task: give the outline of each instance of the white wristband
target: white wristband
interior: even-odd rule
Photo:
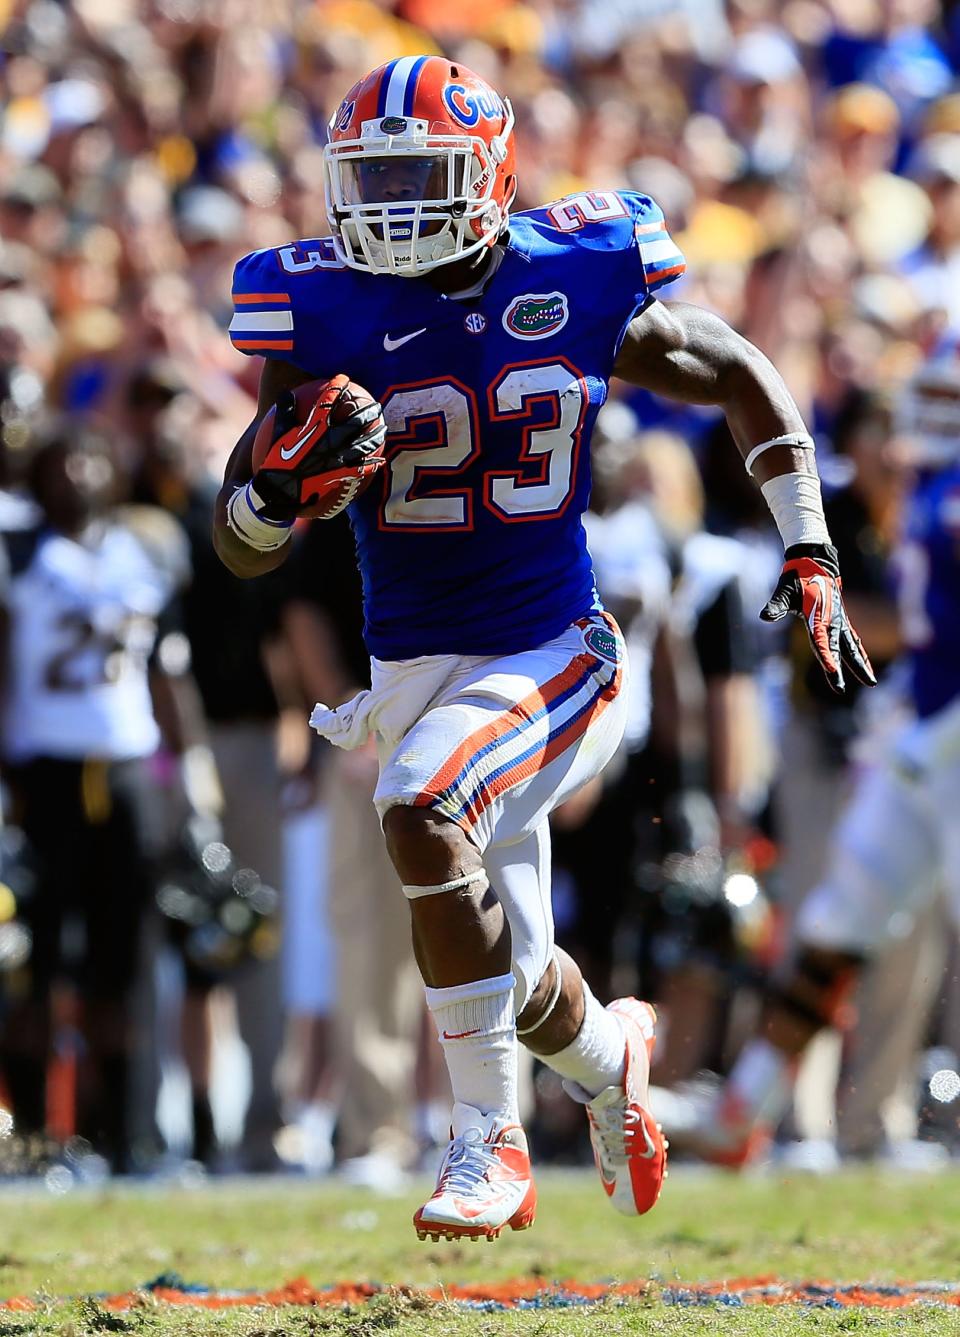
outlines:
[[[259,511],[264,504],[249,482],[243,487],[238,487],[226,504],[226,515],[228,526],[247,545],[259,551],[265,552],[277,550],[290,538],[294,521],[275,521],[264,518]]]
[[[822,505],[820,481],[815,474],[789,473],[774,477],[761,485],[761,490],[776,523],[785,549],[801,543],[829,544],[830,540]]]
[[[783,435],[764,442],[754,447],[744,460],[744,465],[747,472],[752,474],[753,465],[758,457],[763,453],[774,446],[781,445],[792,447],[797,449],[814,450],[815,446],[812,438],[806,432],[796,432]]]

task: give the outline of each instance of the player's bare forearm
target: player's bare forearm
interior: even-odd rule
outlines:
[[[614,368],[614,375],[651,392],[689,404],[714,405],[721,407],[743,458],[758,444],[794,432],[806,434],[802,416],[778,371],[761,351],[712,313],[686,303],[654,301],[630,324]],[[777,445],[764,453],[754,463],[753,474],[759,484],[783,473],[815,473],[812,451]]]
[[[224,479],[215,507],[213,536],[215,548],[221,560],[233,574],[242,579],[249,579],[273,570],[284,563],[289,553],[289,543],[270,551],[261,551],[244,542],[227,524],[227,503],[235,490],[250,481],[253,472],[252,461],[253,444],[260,421],[277,400],[284,389],[293,388],[311,379],[295,365],[281,361],[265,361],[259,382],[257,416],[238,441],[227,463]]]
[[[840,692],[846,686],[841,660],[860,683],[871,686],[876,682],[870,663],[843,604],[837,551],[831,544],[822,505],[812,443],[799,411],[780,374],[759,350],[712,313],[687,304],[652,302],[629,324],[613,373],[635,385],[682,402],[722,407],[732,434],[754,480],[761,488],[784,544],[785,560],[777,586],[759,616],[770,623],[791,614],[804,620],[816,656],[831,685]]]

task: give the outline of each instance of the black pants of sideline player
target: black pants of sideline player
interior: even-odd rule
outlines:
[[[76,1132],[120,1170],[127,1159],[130,1059],[136,1042],[130,1004],[137,972],[143,915],[151,903],[153,884],[148,835],[149,780],[142,761],[67,760],[41,757],[9,770],[15,819],[30,840],[38,865],[37,888],[23,910],[34,939],[27,977],[5,1018],[0,1041],[0,1062],[19,1132],[42,1131],[47,1118],[46,1078],[52,1043],[51,988],[59,979],[71,982],[79,1003],[81,1050],[78,1071]]]

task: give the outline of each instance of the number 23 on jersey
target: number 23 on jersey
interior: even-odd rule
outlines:
[[[501,467],[484,471],[480,485],[457,480],[480,455],[482,416],[475,392],[457,380],[445,378],[391,388],[383,397],[384,418],[388,426],[390,455],[386,495],[379,518],[380,530],[400,529],[444,532],[473,529],[479,504],[505,523],[555,518],[564,513],[573,493],[589,395],[584,376],[562,356],[548,361],[509,365],[500,371],[487,388],[486,417],[492,425],[514,423],[518,438],[517,468]]]

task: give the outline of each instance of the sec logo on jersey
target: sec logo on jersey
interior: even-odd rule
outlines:
[[[526,340],[537,340],[550,337],[565,326],[569,318],[569,307],[566,295],[558,291],[545,294],[528,293],[516,297],[505,310],[502,321],[504,329],[515,338]]]
[[[466,331],[472,334],[481,334],[487,329],[487,318],[480,312],[472,312],[464,317],[464,327]]]

